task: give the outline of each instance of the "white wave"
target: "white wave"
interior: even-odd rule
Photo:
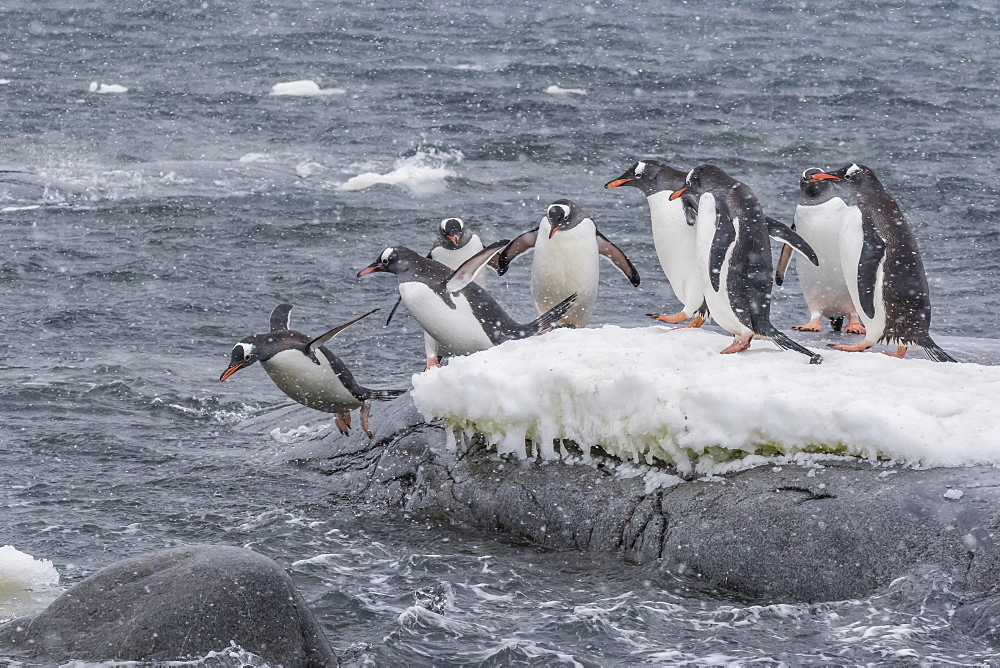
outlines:
[[[332,425],[328,423],[316,425],[315,426],[303,425],[283,431],[278,427],[271,430],[269,434],[273,440],[283,444],[295,443],[305,438],[309,438],[328,431]]]
[[[414,193],[421,195],[439,193],[445,190],[446,179],[457,175],[452,166],[461,162],[464,157],[460,151],[444,152],[431,149],[426,151],[419,151],[415,155],[397,160],[392,170],[384,174],[373,172],[365,172],[351,178],[339,187],[343,190],[352,191],[365,189],[377,184],[384,184],[402,186]]]
[[[11,80],[7,79],[0,79],[0,85],[6,85],[11,83]]]
[[[88,90],[93,93],[102,94],[118,94],[127,92],[129,88],[118,84],[109,84],[101,83],[94,81],[90,83]]]
[[[761,341],[739,355],[719,355],[730,338],[710,331],[656,327],[629,329],[609,326],[598,329],[558,330],[543,336],[504,344],[413,377],[413,399],[425,418],[443,418],[455,430],[481,433],[501,452],[527,458],[526,438],[535,444],[535,457],[559,459],[553,439],[567,439],[580,445],[586,459],[595,445],[624,460],[640,463],[656,460],[677,465],[680,470],[716,473],[785,460],[805,463],[834,454],[926,466],[1000,464],[1000,413],[991,405],[1000,393],[1000,367],[893,359],[882,355],[826,351],[823,365],[810,365],[804,356]]]
[[[272,96],[317,96],[340,95],[345,94],[347,90],[340,88],[333,88],[321,89],[319,85],[314,81],[310,80],[298,80],[296,81],[284,82],[273,85],[269,94]]]
[[[551,85],[546,88],[544,92],[551,95],[587,95],[587,91],[585,89],[577,88],[563,88],[557,85]]]

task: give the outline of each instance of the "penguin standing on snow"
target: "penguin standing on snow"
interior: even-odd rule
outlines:
[[[270,332],[246,337],[234,346],[229,367],[221,374],[220,381],[224,381],[237,371],[259,361],[276,385],[287,395],[299,403],[316,410],[334,414],[336,426],[342,434],[348,434],[351,422],[351,411],[360,407],[361,426],[367,436],[372,437],[368,422],[371,400],[388,400],[404,394],[406,390],[374,390],[359,385],[342,361],[323,345],[341,331],[376,311],[372,311],[332,329],[318,337],[312,338],[290,328],[291,304],[280,304],[272,312],[270,318]]]
[[[808,356],[812,364],[821,363],[822,357],[792,340],[774,326],[770,320],[771,291],[773,271],[769,235],[778,237],[804,254],[813,262],[817,262],[815,255],[803,240],[788,228],[765,216],[757,198],[748,186],[734,179],[719,168],[711,165],[703,165],[692,170],[687,177],[685,187],[674,192],[671,198],[686,197],[689,205],[697,207],[696,232],[699,264],[705,287],[705,296],[709,311],[716,322],[735,336],[734,340],[722,353],[734,353],[747,349],[755,336],[769,339],[781,348],[794,350]]]
[[[695,211],[685,206],[683,197],[671,201],[670,196],[685,185],[686,173],[656,160],[644,160],[635,164],[619,177],[607,183],[604,188],[616,188],[622,186],[631,186],[640,190],[646,197],[650,212],[653,242],[661,266],[675,295],[682,306],[681,310],[671,315],[647,314],[658,321],[675,324],[691,319],[689,327],[701,327],[707,316],[703,285],[697,262],[697,246],[694,222]]]
[[[537,314],[545,313],[573,293],[577,295],[576,303],[562,318],[560,325],[583,328],[589,323],[590,313],[596,300],[600,270],[598,257],[605,256],[629,279],[633,286],[638,286],[640,281],[638,272],[623,252],[599,232],[593,219],[580,207],[568,199],[560,199],[549,206],[538,227],[515,238],[502,250],[497,259],[497,274],[503,275],[514,258],[527,251],[534,250],[531,274],[531,291]]]
[[[840,255],[840,237],[843,220],[849,215],[848,206],[830,179],[814,181],[810,177],[823,171],[813,168],[805,171],[800,180],[800,199],[795,211],[792,228],[813,248],[819,260],[818,267],[805,262],[798,264],[798,276],[803,295],[810,312],[810,319],[806,324],[794,326],[794,330],[820,332],[822,317],[828,318],[834,331],[843,331],[854,334],[864,334],[865,330],[857,314],[848,288]],[[785,271],[792,254],[792,248],[786,244],[782,249],[777,268],[775,280],[779,286],[783,283]],[[843,325],[845,317],[849,321]]]
[[[453,270],[457,269],[460,265],[483,249],[483,244],[478,235],[470,231],[461,219],[452,217],[441,220],[435,241],[427,256]],[[437,342],[425,331],[425,370],[440,365],[441,358]],[[486,272],[480,272],[474,280],[481,287],[485,287]],[[395,312],[402,300],[401,296],[392,309],[386,321],[386,327],[390,323]]]
[[[438,262],[425,257],[406,247],[391,247],[384,250],[376,261],[358,273],[359,278],[375,272],[387,272],[397,276],[401,301],[424,330],[437,342],[439,354],[446,357],[472,354],[509,340],[524,338],[550,330],[575,302],[576,294],[570,295],[534,321],[523,325],[516,323],[485,290],[473,282],[486,263],[508,243],[504,240],[489,245],[453,271]]]
[[[832,345],[835,349],[853,352],[866,350],[879,342],[897,346],[896,357],[903,357],[910,346],[921,347],[930,360],[944,362],[957,361],[938,346],[929,335],[931,312],[928,284],[916,241],[898,204],[886,191],[870,168],[852,163],[836,171],[815,173],[808,178],[813,182],[830,181],[835,185],[848,206],[840,241],[841,260],[854,306],[866,329],[865,339],[854,345]]]

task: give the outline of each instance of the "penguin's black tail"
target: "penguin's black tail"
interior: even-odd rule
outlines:
[[[958,360],[954,358],[937,345],[928,335],[923,341],[919,344],[929,359],[936,362],[958,362]]]
[[[401,389],[370,389],[369,391],[371,400],[380,401],[389,401],[405,394],[409,390]]]
[[[823,360],[822,356],[808,349],[796,342],[779,330],[772,326],[770,330],[764,336],[769,339],[781,348],[787,350],[792,350],[808,356],[810,364],[821,364]]]
[[[578,293],[573,293],[540,316],[522,327],[524,336],[528,336],[545,333],[551,329],[565,314],[574,304],[578,296]]]

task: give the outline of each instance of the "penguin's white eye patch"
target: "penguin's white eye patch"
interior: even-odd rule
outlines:
[[[548,209],[549,215],[552,215],[554,211],[561,211],[564,218],[569,218],[570,214],[570,207],[566,205],[560,204],[552,204]]]
[[[388,260],[394,252],[394,248],[390,247],[391,248],[386,248],[383,252],[380,257],[380,262],[384,263],[388,261]]]
[[[685,178],[685,183],[690,184],[691,183],[694,172],[694,168],[688,172],[688,173]]]
[[[240,350],[240,354],[245,361],[249,361],[251,359],[254,348],[254,344],[244,343],[238,343],[234,348]]]
[[[821,173],[822,171],[821,169],[815,168],[809,168],[804,171],[802,175],[802,179],[806,179],[810,176],[811,176],[810,172],[812,172],[816,171],[817,173]]]
[[[854,174],[860,171],[860,167],[856,164],[852,164],[845,174],[846,177],[850,177]]]
[[[634,172],[637,176],[641,176],[645,170],[647,165],[643,162],[638,162],[634,168]]]

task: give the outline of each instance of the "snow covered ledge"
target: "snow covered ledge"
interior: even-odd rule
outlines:
[[[995,398],[1000,395],[1000,368],[971,364],[939,364],[920,359],[919,351],[902,361],[881,355],[825,351],[823,365],[809,365],[806,357],[757,340],[750,350],[736,355],[720,355],[730,338],[712,331],[687,329],[673,331],[661,326],[631,329],[609,326],[596,329],[558,330],[541,337],[510,342],[413,377],[413,400],[426,419],[441,418],[456,432],[482,434],[499,452],[557,460],[553,440],[568,439],[582,448],[585,460],[595,445],[625,461],[675,464],[680,471],[714,475],[765,463],[764,456],[782,455],[798,463],[839,454],[921,466],[951,466],[1000,463],[1000,411],[995,411]]]

